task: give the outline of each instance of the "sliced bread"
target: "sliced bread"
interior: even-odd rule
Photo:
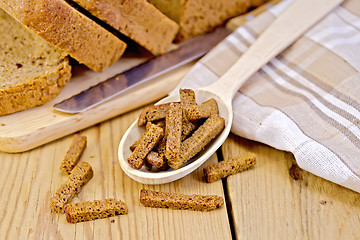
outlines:
[[[220,25],[225,21],[231,18],[246,12],[249,8],[259,6],[267,0],[189,0],[147,0],[150,2],[170,18],[179,24],[180,28],[179,33],[177,37],[177,41],[182,41],[211,30],[216,26]]]
[[[152,5],[145,0],[76,0],[72,0],[80,6],[99,19],[108,24],[146,49],[156,56],[165,52],[173,41],[179,29],[178,24],[173,21]]]
[[[113,63],[120,58],[126,48],[126,44],[114,35],[78,11],[63,0],[35,0],[31,1],[15,0],[10,1],[4,0],[0,0],[0,7],[15,18],[29,29],[60,49],[67,53],[79,62],[84,64],[95,71],[101,71]]]
[[[2,36],[0,40],[0,115],[3,115],[31,108],[46,103],[58,95],[58,94],[68,82],[71,76],[71,68],[66,54],[50,44],[40,37],[30,31],[2,10],[0,8],[0,35]]]

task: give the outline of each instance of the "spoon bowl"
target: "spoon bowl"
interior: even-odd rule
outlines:
[[[255,73],[263,66],[287,47],[293,42],[310,27],[336,6],[342,2],[342,0],[295,0],[260,36],[251,46],[223,76],[218,80],[212,84],[202,89],[194,90],[198,104],[212,98],[216,99],[219,109],[219,115],[225,119],[225,127],[221,134],[211,141],[204,150],[199,153],[179,169],[169,169],[165,171],[151,172],[143,168],[138,170],[131,167],[127,160],[131,153],[130,147],[141,135],[144,129],[137,126],[137,120],[132,124],[123,136],[119,146],[118,152],[119,162],[122,169],[129,177],[141,183],[148,184],[161,184],[174,181],[185,176],[195,170],[209,158],[222,144],[226,139],[230,131],[233,117],[231,102],[233,97],[243,83]],[[156,103],[179,102],[179,95],[172,95]]]
[[[148,184],[161,184],[174,181],[187,175],[196,169],[208,159],[224,142],[230,132],[233,114],[230,104],[223,101],[222,98],[213,93],[207,90],[199,89],[195,91],[197,102],[201,103],[213,97],[217,101],[219,110],[219,115],[225,119],[225,129],[199,153],[179,169],[176,170],[171,168],[165,171],[149,171],[144,168],[139,169],[135,169],[128,164],[127,159],[131,155],[130,147],[135,141],[139,139],[144,130],[144,128],[137,127],[137,120],[132,124],[125,133],[120,143],[118,151],[120,165],[123,171],[131,178],[141,183]],[[169,102],[176,102],[180,101],[179,95],[177,94],[166,97],[156,104],[161,104]]]

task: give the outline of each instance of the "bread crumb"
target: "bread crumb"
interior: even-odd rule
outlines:
[[[301,180],[303,179],[302,170],[296,163],[294,163],[289,170],[289,173],[291,177],[295,180]]]

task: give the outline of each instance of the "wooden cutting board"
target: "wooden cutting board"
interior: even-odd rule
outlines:
[[[91,126],[131,110],[160,99],[165,96],[175,87],[191,68],[195,62],[190,63],[152,80],[144,84],[142,84],[111,100],[85,112],[77,114],[66,114],[54,110],[52,106],[57,103],[91,87],[104,80],[126,70],[143,62],[148,59],[146,57],[132,56],[129,55],[121,58],[120,60],[100,73],[92,71],[82,66],[78,66],[73,69],[73,75],[71,81],[55,99],[44,105],[20,112],[0,117],[0,151],[12,153],[21,152],[29,150]],[[231,19],[227,24],[227,28],[234,30],[245,23],[250,15],[250,19],[266,11],[268,6],[281,2],[281,0],[270,0],[270,1],[246,14]]]
[[[78,93],[118,73],[126,70],[146,60],[146,58],[130,57],[124,57],[103,72],[100,73],[92,71],[82,66],[76,66],[73,70],[73,76],[70,82],[56,98],[47,104],[24,111],[0,117],[0,151],[12,153],[25,151],[39,146],[80,130],[114,117],[131,110],[159,99],[167,95],[185,75],[191,68],[194,63],[190,63],[184,66],[152,80],[147,83],[134,88],[127,92],[101,105],[82,113],[76,114],[67,114],[56,111],[52,108],[54,104]]]

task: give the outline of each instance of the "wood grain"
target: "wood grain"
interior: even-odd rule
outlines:
[[[262,144],[231,135],[225,142],[219,155],[225,159],[236,156],[245,151],[254,152],[258,157],[258,163],[249,170],[210,184],[204,182],[202,178],[202,168],[218,160],[214,154],[201,168],[184,178],[169,184],[150,186],[137,183],[125,175],[120,168],[117,158],[117,148],[123,133],[139,114],[140,109],[121,115],[115,114],[112,119],[82,130],[81,133],[88,137],[88,144],[81,159],[90,163],[94,170],[94,177],[75,198],[73,202],[115,197],[124,201],[129,207],[130,214],[76,224],[67,223],[64,215],[52,213],[49,206],[49,198],[66,178],[59,168],[62,160],[72,140],[70,135],[25,152],[12,154],[0,152],[0,239],[160,239],[334,239],[360,239],[360,194],[352,191],[303,171],[303,179],[296,181],[289,176],[289,169],[294,162],[292,154],[274,149]],[[226,197],[227,205],[214,211],[205,213],[164,209],[145,208],[139,202],[139,193],[141,188],[187,193],[214,194]],[[1,138],[12,135],[6,140],[21,143],[22,139],[15,134],[22,124],[22,114],[15,114],[17,122],[13,118],[0,117]],[[44,118],[40,115],[32,117],[28,125],[35,125]],[[52,134],[44,135],[44,129],[38,129],[37,135],[48,141]],[[61,120],[62,116],[47,109],[50,116]],[[72,125],[68,125],[69,132],[64,135],[77,131]],[[131,93],[131,97],[140,97],[135,93]],[[81,80],[72,84],[82,84]]]
[[[295,161],[291,153],[285,152],[232,135],[224,144],[222,148],[224,159],[236,156],[245,151],[254,152],[257,156],[257,164],[249,170],[227,178],[228,198],[232,207],[232,215],[237,239],[360,239],[360,231],[357,227],[360,222],[360,194],[344,188],[305,171],[302,171],[303,179],[297,181],[290,177],[289,170]]]
[[[13,153],[26,151],[42,145],[93,125],[109,119],[126,112],[164,97],[173,89],[186,74],[194,64],[194,61],[154,79],[145,84],[135,87],[131,90],[99,106],[80,114],[66,114],[55,111],[52,106],[113,76],[147,60],[150,56],[135,47],[126,53],[127,54],[102,72],[94,72],[81,65],[74,68],[72,72],[73,76],[70,82],[55,99],[41,106],[24,111],[0,117],[0,151]],[[268,6],[277,4],[280,0],[269,0],[267,3],[254,10],[231,19],[227,25],[228,29],[233,29],[248,21],[248,15],[255,16],[266,10]],[[177,47],[174,43],[172,49]]]
[[[129,125],[133,122],[140,112],[137,110],[89,128],[80,132],[88,138],[88,143],[80,161],[87,161],[93,166],[94,176],[73,201],[93,200],[113,197],[123,200],[129,208],[129,214],[125,215],[76,224],[67,223],[63,214],[57,214],[50,212],[49,199],[66,177],[59,168],[72,139],[71,135],[24,153],[12,154],[0,153],[0,160],[2,164],[0,171],[0,215],[0,239],[97,239],[101,238],[106,239],[195,239],[231,239],[230,224],[228,220],[226,206],[210,212],[178,211],[174,210],[146,208],[141,205],[139,199],[139,193],[142,188],[189,194],[213,194],[224,196],[223,189],[221,181],[214,184],[206,184],[202,179],[202,168],[196,171],[185,178],[169,184],[151,186],[140,184],[132,180],[121,171],[117,158],[117,147],[123,134]],[[218,161],[214,155],[207,163]]]
[[[289,168],[294,162],[292,154],[274,149],[265,145],[231,135],[222,146],[223,159],[236,156],[245,151],[254,152],[258,158],[257,164],[248,170],[229,177],[224,182],[205,183],[202,174],[202,168],[217,161],[217,156],[213,156],[199,169],[181,180],[167,184],[150,186],[137,183],[125,175],[120,168],[117,158],[117,148],[123,133],[136,118],[140,110],[133,111],[84,130],[80,133],[88,137],[88,144],[80,160],[90,162],[94,170],[94,176],[73,201],[74,202],[115,197],[122,200],[128,205],[130,214],[76,224],[67,223],[64,215],[52,213],[49,206],[49,199],[66,177],[59,168],[62,160],[72,140],[71,135],[26,152],[13,154],[0,153],[0,217],[0,239],[176,239],[259,239],[360,239],[360,233],[360,194],[344,188],[303,171],[303,179],[296,181],[289,176]],[[204,194],[214,194],[225,197],[229,205],[208,213],[164,209],[144,208],[139,201],[139,193],[142,188],[189,194],[195,193]]]
[[[145,59],[133,59],[122,58],[116,63],[104,71],[100,73],[82,69],[75,69],[75,73],[70,83],[63,90],[58,97],[44,105],[20,112],[0,117],[0,151],[14,153],[28,150],[86,128],[126,112],[164,97],[172,90],[191,68],[194,63],[194,61],[151,80],[132,89],[121,95],[85,112],[77,114],[67,114],[55,111],[52,107],[55,103],[59,102],[96,84],[130,67],[138,64]]]

